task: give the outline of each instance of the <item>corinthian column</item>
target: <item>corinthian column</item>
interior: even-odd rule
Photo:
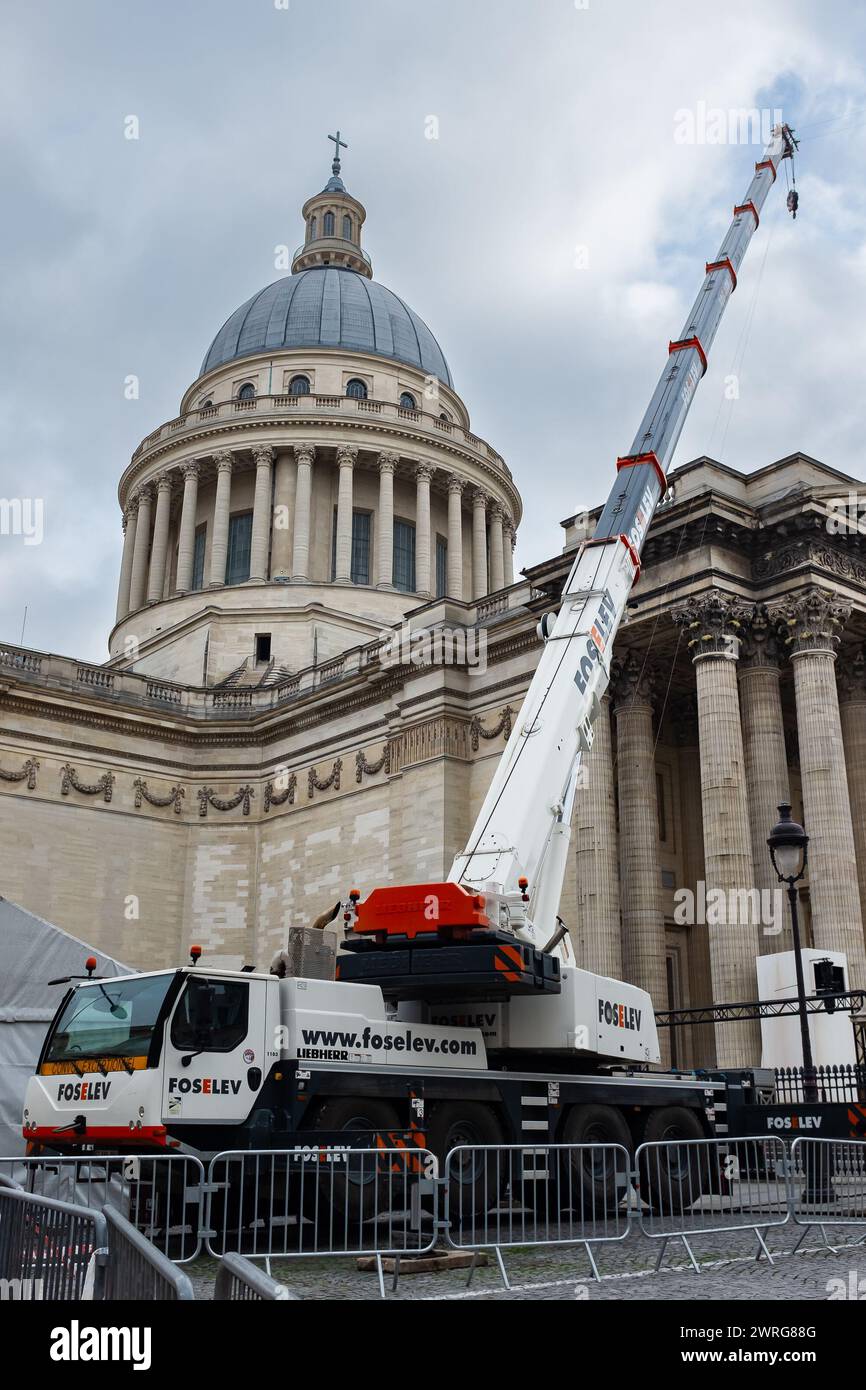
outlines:
[[[276,456],[274,475],[274,498],[271,549],[271,577],[276,580],[289,578],[291,571],[292,530],[290,522],[293,512],[295,495],[296,467],[294,458],[289,450],[280,450]]]
[[[346,584],[351,582],[352,536],[353,512],[353,471],[358,452],[357,445],[340,445],[337,450],[337,461],[339,473],[336,530],[335,582]]]
[[[582,759],[575,799],[573,830],[576,876],[576,903],[577,917],[574,935],[578,962],[582,968],[613,978],[622,978],[622,952],[620,918],[620,894],[611,728],[610,701],[606,694],[593,727],[594,737],[591,752]]]
[[[728,595],[715,590],[693,599],[672,616],[686,631],[696,674],[708,926],[714,1001],[739,1002],[757,999],[756,957],[760,949],[760,900],[756,901],[746,774],[737,684],[738,637],[744,616],[742,606]],[[716,1025],[718,1066],[752,1065],[760,1055],[760,1028],[757,1021]]]
[[[463,600],[463,554],[462,505],[463,481],[452,474],[448,481],[448,533],[447,556],[447,595],[457,600]]]
[[[837,600],[833,593],[813,587],[771,608],[786,623],[788,648],[793,666],[805,827],[809,835],[808,864],[813,940],[817,948],[846,952],[850,989],[866,986],[866,964],[853,829],[840,712],[835,677],[836,650],[842,629],[850,614],[850,605]]]
[[[506,520],[504,528],[503,550],[504,572],[504,583],[506,587],[514,584],[514,560],[513,555],[516,536],[514,525],[510,520]]]
[[[780,689],[780,667],[782,659],[782,644],[778,630],[778,621],[769,619],[765,604],[755,608],[743,626],[739,665],[739,691],[755,885],[762,893],[766,902],[777,902],[774,896],[780,887],[767,848],[767,837],[778,818],[778,805],[790,800],[789,779]],[[789,950],[791,945],[787,908],[780,899],[780,910],[774,923],[764,923],[760,945],[762,954]],[[781,931],[766,931],[767,926],[781,926]]]
[[[137,495],[137,514],[131,575],[129,607],[130,611],[134,611],[142,607],[145,601],[145,592],[150,542],[150,534],[152,499],[152,490],[147,486],[140,489]]]
[[[837,664],[837,680],[844,751],[852,818],[852,825],[857,863],[861,916],[866,928],[866,656],[862,647],[839,652]]]
[[[393,525],[394,519],[393,478],[400,457],[394,452],[385,451],[378,456],[379,480],[379,498],[377,520],[377,584],[379,588],[393,589]]]
[[[124,539],[117,600],[116,621],[120,621],[129,612],[130,606],[129,602],[137,518],[137,508],[130,500],[123,514],[123,525]]]
[[[213,456],[217,466],[217,480],[212,525],[209,585],[212,587],[225,585],[226,575],[233,458],[230,451],[221,451]]]
[[[498,504],[494,503],[491,510],[490,519],[490,588],[492,592],[496,592],[504,587],[504,558],[503,547],[504,543],[503,528],[503,521],[504,515],[502,507]]]
[[[416,468],[416,591],[420,596],[427,597],[432,595],[431,572],[430,482],[434,468],[426,463],[417,463]]]
[[[184,482],[179,534],[176,590],[179,594],[192,589],[195,547],[196,518],[198,494],[199,464],[193,460],[182,465],[181,470]]]
[[[257,445],[252,450],[256,468],[250,554],[250,580],[267,580],[271,519],[271,503],[273,450],[270,446]]]
[[[620,824],[620,895],[622,911],[622,943],[623,979],[649,992],[655,1009],[667,1008],[666,940],[661,886],[652,697],[657,675],[633,652],[614,667],[613,699],[617,734],[617,764]],[[669,1060],[669,1043],[661,1029],[662,1061]]]
[[[297,469],[293,546],[292,578],[299,581],[305,581],[309,579],[310,562],[309,558],[310,542],[312,473],[315,450],[312,444],[299,444],[294,446]]]
[[[473,494],[473,559],[472,570],[473,598],[477,600],[485,595],[488,591],[486,519],[488,497],[481,491],[476,489]]]
[[[169,528],[172,483],[169,474],[161,474],[157,481],[157,500],[147,593],[147,602],[155,602],[163,597]]]

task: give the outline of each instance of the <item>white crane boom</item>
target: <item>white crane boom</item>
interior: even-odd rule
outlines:
[[[760,212],[783,160],[792,156],[797,144],[788,125],[776,126],[714,261],[707,263],[704,282],[679,338],[669,344],[669,357],[628,454],[617,460],[618,476],[592,538],[581,545],[563,591],[562,601],[523,704],[465,849],[455,857],[448,879],[473,890],[507,895],[513,902],[529,886],[529,906],[518,934],[538,944],[554,934],[565,868],[576,781],[581,757],[592,745],[594,720],[610,678],[611,649],[632,587],[639,574],[641,550],[654,513],[667,485],[665,477],[727,302],[736,287],[739,269],[760,219]]]

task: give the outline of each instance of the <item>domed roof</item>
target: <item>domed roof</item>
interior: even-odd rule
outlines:
[[[205,356],[200,375],[237,358],[264,352],[307,347],[333,348],[370,353],[410,365],[453,386],[450,370],[438,342],[424,322],[391,290],[351,269],[320,266],[300,271],[268,285],[236,310],[218,332]]]

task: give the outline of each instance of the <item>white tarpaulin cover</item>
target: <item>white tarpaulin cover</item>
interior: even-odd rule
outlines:
[[[97,974],[108,978],[131,973],[131,969],[51,924],[0,897],[0,1155],[17,1155],[24,1152],[21,1125],[26,1085],[35,1068],[47,1028],[65,993],[65,985],[49,986],[47,981],[64,975],[85,975],[84,962],[90,954],[97,958]]]

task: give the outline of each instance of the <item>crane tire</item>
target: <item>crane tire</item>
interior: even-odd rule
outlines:
[[[588,1146],[603,1144],[616,1144],[625,1149],[629,1159],[632,1152],[632,1138],[626,1119],[616,1107],[600,1104],[587,1104],[572,1107],[567,1114],[562,1129],[560,1142],[581,1147],[561,1153],[559,1175],[558,1206],[560,1211],[570,1210],[579,1212],[587,1220],[609,1216],[617,1210],[627,1194],[627,1160],[617,1151],[609,1149],[601,1151]]]
[[[666,1147],[678,1140],[684,1141],[707,1138],[696,1112],[684,1107],[673,1106],[649,1111],[643,1135],[643,1142],[666,1144],[664,1148],[651,1149],[640,1154],[639,1173],[639,1194],[655,1214],[684,1214],[712,1185],[711,1176],[702,1161],[701,1146],[685,1143],[676,1147]]]

